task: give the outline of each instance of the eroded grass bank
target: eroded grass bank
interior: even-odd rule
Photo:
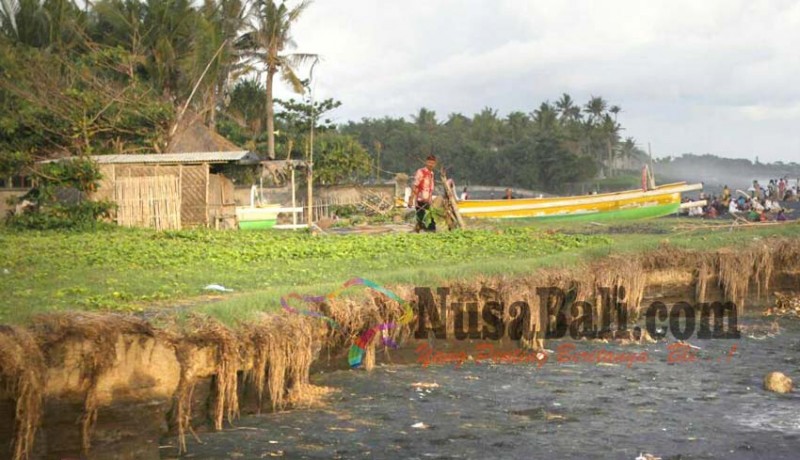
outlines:
[[[370,295],[367,299],[335,298],[318,307],[341,327],[334,329],[318,319],[288,314],[252,314],[247,322],[230,327],[211,317],[194,314],[180,322],[167,318],[157,325],[139,317],[117,314],[78,313],[35,316],[29,325],[0,328],[0,360],[3,419],[13,420],[13,425],[0,430],[3,445],[12,445],[14,458],[48,458],[84,454],[91,458],[106,458],[113,453],[128,452],[135,458],[158,458],[158,439],[169,431],[184,439],[202,425],[217,430],[236,418],[241,411],[275,410],[307,402],[323,390],[309,385],[310,365],[322,354],[343,360],[347,347],[358,334],[375,324],[397,321],[402,312],[399,305],[382,295]],[[485,302],[488,297],[482,293],[490,289],[492,299],[507,302],[524,299],[541,315],[543,307],[562,309],[563,305],[540,306],[536,288],[555,285],[571,292],[574,299],[588,300],[599,307],[600,288],[625,289],[631,318],[635,318],[649,290],[672,286],[693,300],[730,299],[743,308],[755,295],[765,299],[773,290],[796,285],[800,279],[800,240],[749,233],[739,236],[727,235],[716,243],[737,243],[722,249],[698,249],[699,242],[713,242],[713,234],[680,245],[664,243],[661,234],[651,250],[641,251],[642,240],[619,253],[604,255],[593,247],[592,257],[569,261],[567,254],[561,262],[516,273],[472,274],[448,283],[452,300]],[[409,326],[390,330],[393,340],[413,345]],[[413,284],[388,284],[403,299],[414,300]],[[375,365],[377,339],[369,345],[365,366]],[[533,320],[527,327],[542,329],[548,325]],[[423,285],[434,286],[430,279]]]

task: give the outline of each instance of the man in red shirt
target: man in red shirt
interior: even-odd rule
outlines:
[[[426,160],[425,166],[417,170],[414,177],[414,182],[411,195],[407,206],[416,208],[416,215],[417,223],[415,229],[416,233],[421,230],[432,231],[436,230],[435,222],[431,214],[430,223],[426,226],[424,222],[426,213],[431,209],[434,185],[434,175],[433,171],[436,165],[436,159],[434,155],[429,155]]]

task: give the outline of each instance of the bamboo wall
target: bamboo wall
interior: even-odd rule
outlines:
[[[181,228],[181,208],[180,177],[174,176],[129,177],[118,178],[115,184],[114,201],[118,204],[117,223],[122,226],[133,227],[149,227],[158,230],[172,230]]]
[[[215,223],[209,213],[209,189],[210,177],[208,164],[172,165],[126,164],[104,164],[99,166],[103,177],[94,199],[116,201],[119,207],[114,217],[119,224],[157,228],[183,228],[197,226],[206,226]],[[233,196],[231,183],[231,191],[229,196]],[[215,216],[223,211],[215,212]]]

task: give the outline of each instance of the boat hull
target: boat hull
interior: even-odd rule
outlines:
[[[276,224],[279,211],[280,205],[269,205],[262,207],[237,207],[236,212],[239,228],[245,230],[253,230],[273,228]]]
[[[681,193],[703,189],[701,184],[689,185],[680,183],[662,186],[647,192],[638,190],[587,196],[561,197],[536,199],[465,201],[459,203],[459,210],[464,217],[473,218],[520,218],[553,220],[560,219],[586,219],[590,220],[609,219],[634,219],[658,217],[678,212],[681,200]]]

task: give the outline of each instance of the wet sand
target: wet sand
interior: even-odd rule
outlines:
[[[540,459],[635,459],[642,451],[668,459],[800,459],[800,392],[782,396],[762,390],[762,379],[769,371],[781,371],[794,379],[796,388],[800,379],[800,320],[781,319],[781,332],[771,337],[766,334],[768,322],[760,318],[747,318],[742,324],[760,329],[754,334],[750,331],[737,340],[690,340],[698,349],[696,362],[668,363],[670,339],[639,347],[573,341],[581,351],[648,352],[648,363],[618,364],[558,363],[553,354],[545,365],[472,363],[423,366],[415,365],[378,366],[373,372],[341,370],[312,375],[312,383],[337,388],[324,409],[309,409],[244,417],[222,432],[201,434],[202,445],[190,438],[188,459],[306,458],[310,459],[355,458],[461,459],[478,458]],[[162,449],[162,458],[175,458],[176,439],[168,439]],[[413,383],[435,383],[438,387],[417,386]],[[557,349],[559,342],[553,341],[547,347]]]

